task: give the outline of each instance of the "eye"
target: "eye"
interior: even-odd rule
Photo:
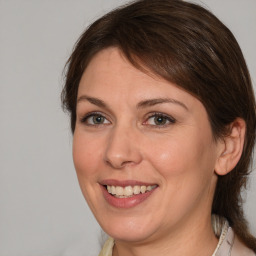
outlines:
[[[155,113],[149,117],[146,121],[145,124],[153,126],[167,126],[167,125],[175,123],[176,120],[173,118],[167,115],[160,113]]]
[[[102,115],[98,113],[92,113],[85,116],[85,117],[81,119],[81,122],[86,124],[89,125],[95,125],[93,126],[98,125],[107,124],[111,123]]]

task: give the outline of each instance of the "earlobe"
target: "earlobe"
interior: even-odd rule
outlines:
[[[245,121],[240,118],[236,118],[235,121],[230,124],[230,133],[220,141],[218,143],[219,150],[219,154],[218,158],[216,162],[215,169],[216,174],[221,175],[225,175],[234,169],[240,159],[241,155],[242,155],[245,137],[246,127]]]

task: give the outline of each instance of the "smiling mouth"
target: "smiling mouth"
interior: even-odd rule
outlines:
[[[127,186],[123,187],[119,186],[104,185],[109,194],[117,198],[127,198],[132,197],[136,195],[143,194],[147,193],[151,191],[157,187],[157,185],[148,185],[150,186],[143,185]]]

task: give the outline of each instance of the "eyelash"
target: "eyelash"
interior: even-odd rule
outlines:
[[[145,123],[144,121],[144,125],[150,118],[162,118],[167,121],[169,122],[169,123],[161,125],[162,124],[158,125],[157,124],[153,125],[147,124],[150,126],[154,126],[154,127],[159,129],[164,128],[172,124],[176,123],[176,120],[172,117],[168,115],[161,113],[157,112],[150,114],[147,118]]]
[[[105,119],[103,120],[107,120],[107,119],[102,113],[98,112],[92,112],[85,115],[85,116],[81,118],[80,122],[85,124],[89,126],[96,126],[96,127],[100,125],[105,125],[104,123],[100,124],[89,124],[88,122],[89,118],[96,117],[100,117]],[[110,123],[109,120],[108,122]]]
[[[147,117],[145,122],[142,123],[145,125],[146,125],[157,128],[165,128],[165,127],[170,125],[176,123],[176,120],[172,117],[168,115],[162,113],[154,112],[156,113],[152,113]],[[102,125],[106,125],[110,123],[111,123],[102,113],[98,112],[92,112],[87,114],[82,118],[81,118],[80,122],[85,124],[88,126],[92,126],[97,127]],[[158,124],[147,124],[147,122],[152,118],[163,118],[164,120],[170,122],[166,124],[167,123],[156,125]],[[89,118],[93,118],[94,117],[99,117],[104,119],[105,122],[107,120],[108,123],[90,124],[88,122]]]

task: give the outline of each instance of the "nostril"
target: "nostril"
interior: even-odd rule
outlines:
[[[135,142],[127,135],[125,130],[124,130],[123,126],[119,126],[114,129],[112,134],[111,135],[111,136],[107,142],[104,155],[104,159],[105,163],[115,169],[123,169],[125,166],[130,165],[134,165],[140,163],[140,162],[142,158],[139,148]]]
[[[124,161],[121,159],[114,159],[112,158],[111,160],[109,159],[106,160],[106,163],[110,166],[115,169],[121,169],[129,163],[129,161]]]

